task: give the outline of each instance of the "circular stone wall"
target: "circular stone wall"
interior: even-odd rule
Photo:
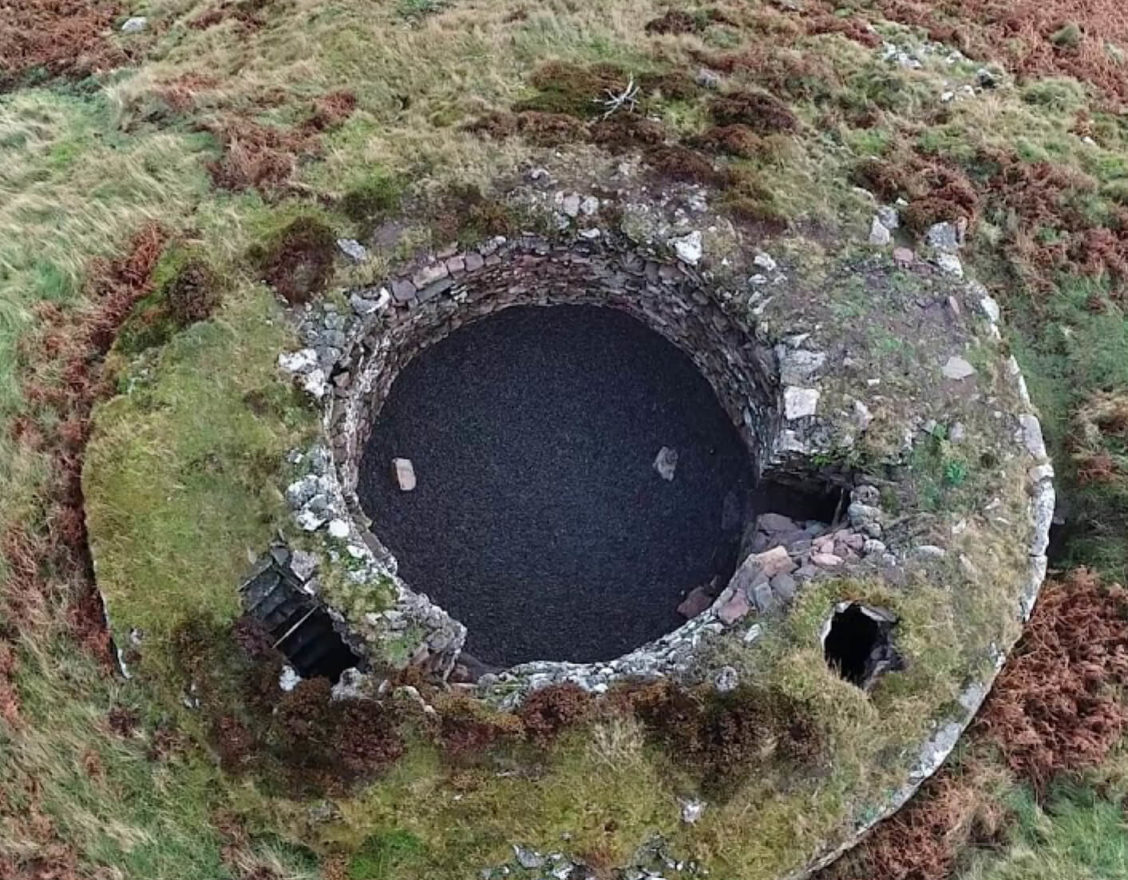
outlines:
[[[755,842],[757,828],[789,829],[784,858],[756,875],[801,878],[848,847],[874,822],[898,808],[942,762],[979,706],[1033,602],[1045,573],[1047,533],[1053,509],[1052,471],[1017,363],[1001,351],[997,306],[982,287],[920,265],[908,271],[885,258],[844,253],[827,262],[779,264],[765,252],[743,261],[737,252],[705,279],[690,265],[660,262],[614,231],[583,229],[577,238],[522,238],[426,259],[412,273],[349,296],[354,319],[332,304],[309,311],[300,329],[307,347],[279,359],[324,405],[325,440],[290,456],[293,477],[285,492],[301,531],[323,535],[320,553],[290,570],[304,592],[320,597],[360,658],[361,673],[344,677],[334,693],[382,698],[398,670],[417,665],[431,680],[501,709],[514,709],[539,688],[566,682],[598,695],[627,680],[667,677],[707,699],[729,700],[764,686],[801,702],[800,716],[826,736],[831,759],[809,774],[772,764],[780,787],[753,786],[734,814],[720,803],[705,810],[700,840],[722,832]],[[426,348],[495,312],[532,305],[584,305],[617,308],[641,320],[691,357],[749,450],[758,486],[812,489],[815,503],[834,502],[818,515],[783,509],[769,492],[744,528],[739,567],[716,596],[700,596],[685,625],[607,662],[534,661],[496,671],[465,667],[466,627],[397,573],[397,563],[365,516],[357,495],[361,460],[394,384]],[[619,793],[571,785],[580,811],[591,816],[615,815]],[[669,789],[671,810],[703,792]],[[961,480],[945,482],[952,461],[961,466]],[[820,822],[794,822],[795,808]]]
[[[516,306],[464,327],[419,354],[400,373],[374,423],[362,458],[357,493],[374,529],[398,559],[404,581],[431,597],[468,627],[467,651],[484,663],[501,666],[541,659],[607,661],[675,628],[686,620],[675,609],[692,588],[727,581],[735,565],[750,467],[749,455],[711,388],[685,353],[623,311],[591,306]],[[410,459],[418,485],[403,492],[393,473],[393,459]],[[664,448],[677,456],[660,470],[655,461]]]

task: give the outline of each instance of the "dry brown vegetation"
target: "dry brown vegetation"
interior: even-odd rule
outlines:
[[[0,91],[10,88],[31,71],[40,69],[53,76],[79,77],[120,65],[128,59],[107,37],[123,8],[118,2],[74,0],[0,0]]]
[[[938,0],[877,0],[876,7],[887,19],[920,26],[934,39],[954,45],[973,57],[983,59],[1000,57],[1021,77],[1068,75],[1098,87],[1117,103],[1128,100],[1128,71],[1111,46],[1128,46],[1128,19],[1119,0]]]
[[[320,156],[322,149],[320,135],[337,127],[347,120],[357,107],[356,95],[347,90],[335,90],[318,97],[308,107],[306,120],[293,128],[261,124],[238,114],[227,113],[204,126],[220,143],[222,156],[208,167],[216,187],[236,191],[255,188],[268,195],[286,191],[292,183],[299,163]],[[172,82],[161,92],[169,106],[184,112],[192,107],[195,94],[210,87],[210,80],[197,78]],[[266,95],[262,101],[269,107],[272,96]]]
[[[997,745],[1011,770],[1041,791],[1055,774],[1073,772],[1100,764],[1120,740],[1128,723],[1128,707],[1123,698],[1128,679],[1128,592],[1118,585],[1106,586],[1090,571],[1076,570],[1063,582],[1047,587],[1019,645],[1009,659],[977,723],[977,733]]]
[[[992,796],[988,768],[974,764],[962,767],[959,773],[944,768],[927,782],[909,805],[884,822],[855,850],[818,875],[819,880],[940,880],[951,876],[961,852],[971,841],[986,842],[996,838],[1006,820],[1005,811]]]

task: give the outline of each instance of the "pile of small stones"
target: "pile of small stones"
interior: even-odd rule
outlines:
[[[745,533],[743,561],[718,597],[715,593],[715,584],[694,588],[678,608],[683,617],[694,618],[710,609],[723,625],[732,626],[753,612],[762,615],[786,608],[805,584],[826,577],[839,577],[863,563],[867,565],[892,566],[897,564],[897,558],[881,539],[884,514],[876,504],[879,494],[874,486],[862,485],[853,490],[853,500],[847,510],[847,521],[837,525],[812,520],[798,521],[778,513],[770,512],[759,515]],[[749,641],[753,640],[760,631],[756,628],[750,632]]]

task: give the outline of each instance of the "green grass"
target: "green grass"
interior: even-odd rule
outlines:
[[[967,871],[968,880],[1022,880],[1034,876],[1055,880],[1101,880],[1128,876],[1128,829],[1122,803],[1100,796],[1093,789],[1075,784],[1064,784],[1052,790],[1044,802],[1039,803],[1028,789],[1019,789],[1012,794],[1009,805],[1016,815],[1017,821],[1000,856],[988,859],[981,858]]]

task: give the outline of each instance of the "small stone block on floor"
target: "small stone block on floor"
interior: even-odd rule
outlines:
[[[668,482],[674,479],[678,459],[678,455],[677,451],[669,447],[663,446],[659,451],[654,462],[654,468],[664,480]]]
[[[713,597],[702,587],[698,586],[691,590],[677,608],[678,613],[688,619],[694,618],[709,608],[713,601]]]
[[[394,477],[401,491],[406,492],[413,491],[416,487],[416,477],[412,461],[404,458],[397,458],[392,461]]]

